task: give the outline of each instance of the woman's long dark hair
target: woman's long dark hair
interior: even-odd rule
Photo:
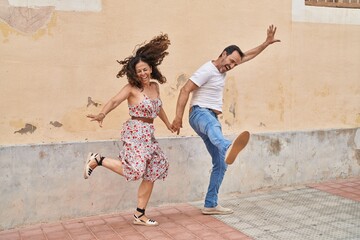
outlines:
[[[148,43],[140,45],[136,52],[134,56],[130,56],[121,61],[117,61],[122,67],[116,76],[119,78],[126,75],[130,85],[143,89],[142,82],[138,79],[135,68],[136,64],[142,61],[148,64],[152,69],[152,73],[151,75],[152,79],[156,79],[160,84],[166,83],[166,77],[159,71],[158,67],[162,62],[165,56],[169,54],[166,50],[170,44],[170,41],[167,34],[161,34],[155,37]]]

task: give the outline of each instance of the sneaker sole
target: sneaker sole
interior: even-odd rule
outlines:
[[[225,161],[228,165],[231,165],[235,160],[240,151],[244,149],[248,143],[248,142],[250,138],[250,134],[248,131],[244,131],[238,136],[230,147],[230,149]]]
[[[88,162],[92,154],[93,153],[88,153],[88,155],[85,161],[84,172],[83,173],[84,179],[88,179],[87,172],[88,170],[87,165],[88,167]]]
[[[228,212],[214,211],[210,212],[206,212],[202,211],[202,214],[207,215],[226,215],[234,213],[232,212],[234,211]]]

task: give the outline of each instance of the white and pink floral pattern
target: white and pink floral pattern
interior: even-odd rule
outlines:
[[[130,119],[124,123],[121,133],[121,139],[123,142],[123,148],[120,152],[119,157],[121,159],[125,176],[128,181],[133,181],[142,178],[153,182],[158,179],[164,179],[167,177],[169,165],[168,161],[165,155],[154,136],[155,129],[153,123],[147,123],[137,120]],[[130,116],[139,117],[155,118],[160,111],[162,103],[160,99],[150,99],[149,97],[145,96],[142,102],[138,105],[129,105],[129,112]]]

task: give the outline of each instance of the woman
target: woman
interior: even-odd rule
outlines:
[[[103,121],[107,114],[120,105],[123,101],[127,100],[129,111],[131,118],[122,125],[121,138],[123,142],[123,147],[119,155],[120,160],[108,158],[103,156],[98,153],[89,153],[84,168],[84,177],[86,180],[97,166],[103,166],[125,177],[127,181],[134,181],[143,178],[138,190],[138,200],[133,223],[138,225],[155,226],[159,223],[145,216],[145,210],[153,189],[154,183],[157,179],[164,179],[167,177],[169,164],[166,157],[155,138],[153,120],[158,115],[172,133],[172,127],[162,106],[158,82],[162,84],[166,82],[166,78],[161,73],[158,68],[165,56],[168,55],[167,49],[170,44],[167,34],[162,34],[152,39],[149,43],[138,48],[135,55],[118,62],[123,66],[116,77],[127,76],[128,82],[115,96],[106,103],[100,113],[96,115],[90,114],[86,116],[93,121],[97,121],[101,127]]]

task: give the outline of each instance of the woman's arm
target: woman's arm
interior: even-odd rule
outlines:
[[[172,128],[172,126],[167,117],[165,110],[164,110],[162,106],[158,115],[159,117],[164,123],[167,127],[169,131],[170,130],[173,134],[174,130]]]
[[[99,114],[96,115],[90,114],[86,116],[92,120],[90,121],[95,121],[99,122],[99,126],[102,127],[102,124],[103,120],[106,116],[109,113],[118,106],[125,100],[130,96],[132,87],[130,86],[132,85],[127,84],[121,89],[119,93],[118,93],[107,102],[104,106]]]

